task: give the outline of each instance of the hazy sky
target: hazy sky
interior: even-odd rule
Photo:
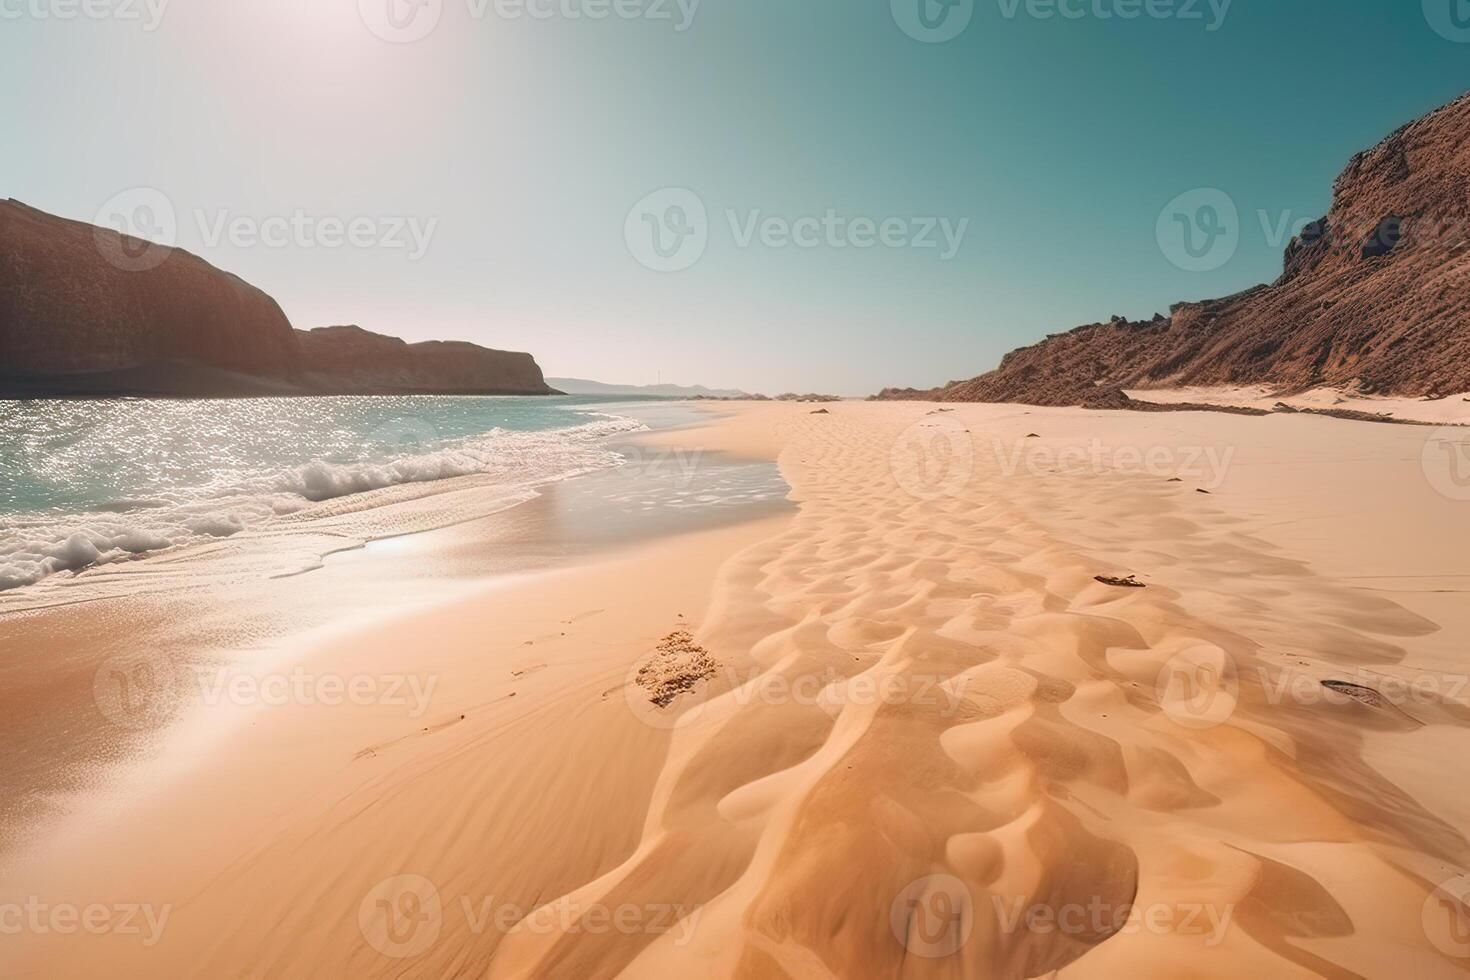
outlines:
[[[1326,212],[1332,180],[1351,154],[1470,86],[1470,4],[1457,0],[985,0],[0,0],[0,194],[76,219],[138,222],[273,294],[298,328],[350,322],[415,339],[455,338],[534,353],[549,375],[867,394],[884,385],[932,385],[982,372],[1010,348],[1112,313],[1144,317],[1181,299],[1222,295],[1275,276],[1290,228]]]

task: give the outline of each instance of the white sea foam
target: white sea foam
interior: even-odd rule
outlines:
[[[622,457],[606,447],[610,437],[647,428],[641,422],[616,416],[594,415],[589,422],[569,428],[527,432],[498,429],[380,462],[329,463],[319,460],[279,471],[249,475],[208,491],[161,495],[158,499],[118,499],[87,513],[35,515],[7,521],[0,533],[0,591],[35,584],[53,575],[251,532],[279,529],[288,517],[294,525],[361,509],[376,508],[457,488],[456,478],[474,477],[477,487],[493,487],[497,492],[485,495],[486,508],[498,509],[529,497],[534,486],[620,464]],[[365,538],[393,532],[392,522],[374,522]],[[423,507],[417,509],[418,523],[402,530],[423,530]],[[374,491],[370,499],[347,501],[342,499]]]

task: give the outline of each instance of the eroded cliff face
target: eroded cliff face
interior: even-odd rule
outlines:
[[[532,355],[491,350],[468,343],[434,342],[414,344],[348,326],[298,333],[269,294],[183,250],[154,245],[104,228],[53,216],[14,201],[0,201],[0,398],[84,395],[212,396],[400,393],[551,394]]]
[[[219,374],[221,381],[233,374],[291,383],[299,373],[299,352],[289,321],[274,300],[262,291],[183,250],[162,248],[103,228],[55,217],[12,200],[0,202],[0,377],[11,379],[3,386],[86,390],[90,384],[106,388],[117,378],[154,376],[163,385],[167,365],[197,369],[195,375]],[[200,378],[179,378],[186,387]]]
[[[432,341],[412,344],[354,326],[335,326],[297,332],[303,355],[306,384],[325,393],[537,394],[553,394],[531,354],[492,350],[468,343]]]
[[[994,372],[930,391],[891,388],[879,396],[1062,405],[1081,404],[1101,388],[1250,383],[1276,384],[1290,390],[1356,383],[1367,391],[1414,396],[1470,390],[1470,98],[1469,94],[1395,132],[1376,147],[1354,156],[1336,182],[1330,213],[1289,244],[1281,279],[1224,299],[1177,305],[1168,316],[1146,321],[1113,320],[1081,327],[1008,354]]]

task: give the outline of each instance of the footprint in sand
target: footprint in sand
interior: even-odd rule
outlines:
[[[560,621],[564,625],[570,625],[605,612],[605,609],[596,609],[580,613],[570,618]]]
[[[375,757],[381,751],[410,739],[437,733],[458,724],[466,719],[466,714],[461,714],[454,718],[431,726],[423,727],[419,731],[382,743],[362,749],[353,756],[355,760]]]

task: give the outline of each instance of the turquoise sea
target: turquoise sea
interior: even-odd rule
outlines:
[[[534,486],[626,463],[614,441],[647,428],[645,422],[619,413],[616,399],[569,396],[547,398],[405,396],[205,400],[72,400],[0,401],[0,590],[32,585],[51,576],[180,546],[270,529],[284,522],[395,503],[473,484],[482,510],[505,507],[534,494]],[[433,508],[419,504],[419,527]]]

